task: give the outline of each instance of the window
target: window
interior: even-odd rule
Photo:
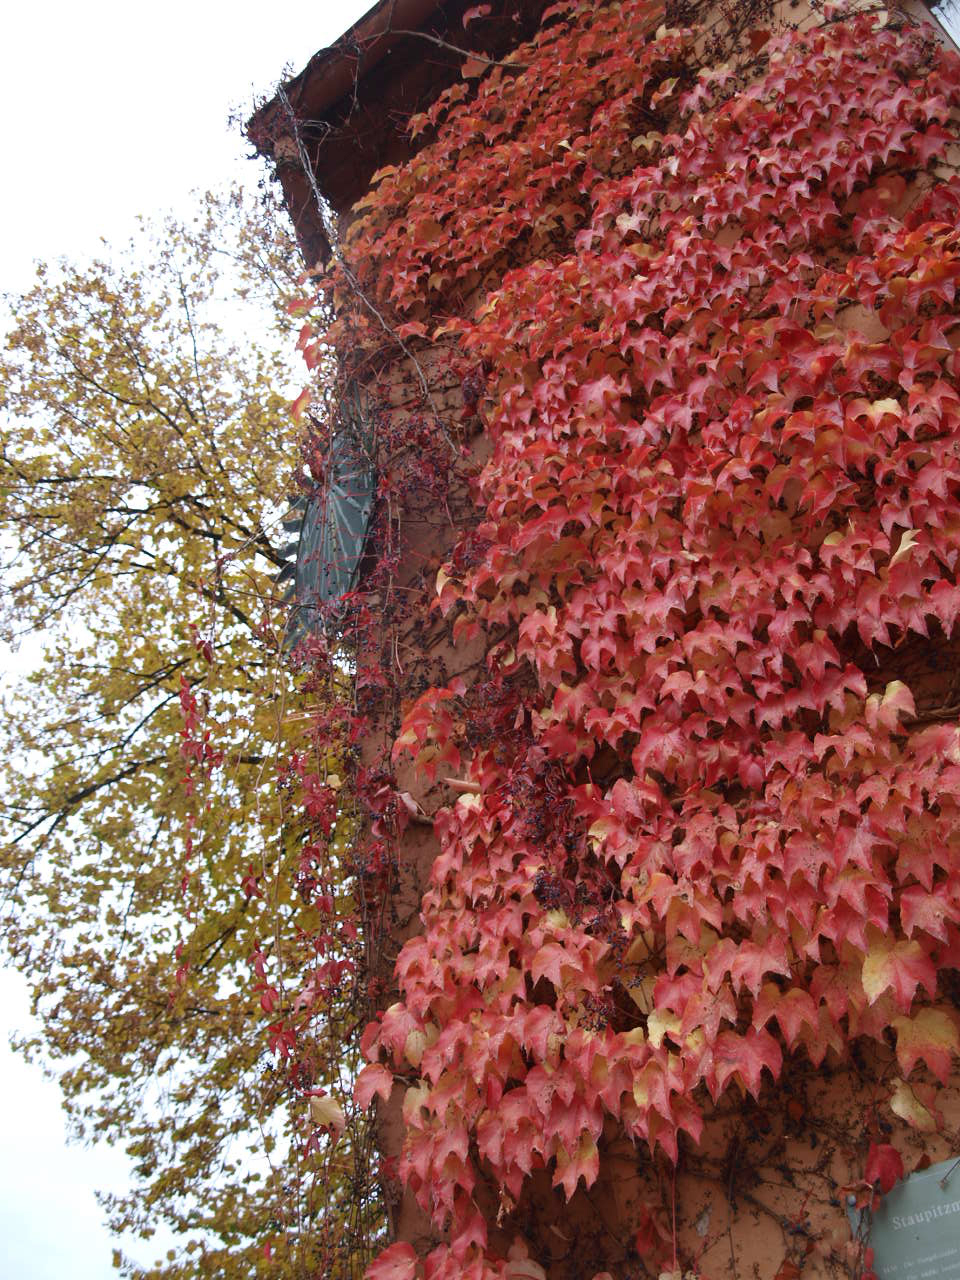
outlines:
[[[953,43],[955,47],[960,48],[960,0],[938,0],[938,3],[931,4],[930,9],[931,15]]]
[[[355,587],[366,547],[367,530],[373,513],[376,490],[376,475],[373,460],[375,430],[372,412],[356,386],[351,386],[345,394],[322,481],[313,497],[297,499],[292,517],[284,522],[285,529],[296,537],[282,552],[287,562],[275,581],[293,580],[293,588],[285,598],[293,605],[286,643],[292,647],[305,636],[319,628],[321,615],[318,607],[331,604]]]

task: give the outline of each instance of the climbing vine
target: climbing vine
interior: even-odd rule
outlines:
[[[959,182],[956,172],[960,61],[904,17],[829,8],[790,28],[754,5],[704,15],[625,0],[616,5],[554,4],[537,38],[495,66],[476,64],[409,127],[420,146],[411,162],[379,172],[342,246],[319,290],[338,318],[301,336],[308,361],[331,341],[385,399],[382,487],[392,529],[429,478],[428,505],[467,476],[474,504],[436,575],[435,604],[465,660],[461,675],[420,687],[380,649],[388,574],[357,635],[371,715],[392,690],[406,705],[390,758],[359,777],[381,807],[364,867],[389,868],[403,830],[436,794],[436,856],[415,931],[396,958],[397,999],[366,1028],[356,1096],[361,1107],[405,1089],[399,1178],[445,1237],[423,1262],[409,1243],[393,1243],[367,1273],[374,1280],[545,1275],[516,1234],[543,1175],[568,1198],[597,1180],[613,1132],[629,1137],[668,1169],[700,1142],[706,1121],[732,1096],[757,1099],[794,1064],[857,1064],[879,1088],[861,1136],[876,1156],[896,1120],[932,1134],[945,1125],[929,1077],[947,1083],[960,1043],[956,1010],[960,961],[960,701],[953,680],[960,595]],[[441,444],[439,409],[385,335],[381,317],[460,407],[444,423],[464,454],[452,473]],[[678,1256],[675,1201],[673,1227],[645,1209],[636,1247],[668,1272],[697,1262]],[[412,760],[422,793],[401,792],[395,774]]]

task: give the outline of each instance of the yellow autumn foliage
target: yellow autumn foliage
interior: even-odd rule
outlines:
[[[294,341],[284,304],[300,269],[296,248],[275,209],[235,194],[204,197],[192,222],[143,227],[131,250],[84,266],[43,266],[31,291],[7,302],[12,319],[0,367],[0,554],[3,560],[2,638],[26,654],[29,675],[6,683],[0,715],[0,873],[5,941],[30,985],[45,1034],[34,1046],[57,1071],[76,1132],[122,1145],[136,1161],[136,1186],[106,1205],[112,1227],[149,1236],[160,1222],[183,1237],[184,1247],[145,1275],[179,1278],[307,1275],[337,1240],[321,1241],[313,1226],[319,1208],[352,1173],[357,1141],[319,1142],[292,1182],[287,1156],[304,1140],[307,1110],[271,1041],[249,957],[260,947],[270,982],[288,1005],[310,980],[317,912],[297,890],[296,866],[302,838],[290,789],[278,785],[277,762],[311,748],[294,673],[283,649],[283,616],[274,582],[290,535],[280,527],[299,450],[286,392]],[[339,1055],[351,992],[344,990],[343,1009],[319,1013],[298,1053],[317,1082],[339,1082]],[[195,769],[191,796],[182,752],[181,681],[194,695],[217,767]]]

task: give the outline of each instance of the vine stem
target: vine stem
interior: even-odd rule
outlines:
[[[673,1272],[676,1274],[679,1269],[678,1264],[677,1214],[677,1204],[676,1185],[677,1167],[675,1162],[672,1167],[672,1186],[671,1190],[672,1202],[672,1237],[673,1259]]]

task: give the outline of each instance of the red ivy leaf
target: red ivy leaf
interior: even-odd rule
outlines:
[[[871,1143],[867,1158],[865,1172],[865,1180],[872,1186],[878,1185],[883,1194],[889,1193],[899,1180],[903,1178],[905,1172],[903,1162],[899,1153],[892,1145]]]
[[[395,332],[397,337],[401,339],[405,339],[409,337],[426,337],[428,334],[427,326],[422,322],[418,321],[411,321],[398,326]]]
[[[716,1080],[718,1092],[723,1090],[732,1075],[738,1074],[746,1089],[756,1097],[759,1093],[762,1071],[765,1066],[776,1080],[782,1067],[782,1053],[775,1039],[766,1031],[758,1031],[751,1026],[743,1037],[731,1031],[724,1031],[718,1036],[714,1053],[716,1065]]]
[[[417,1256],[411,1245],[404,1243],[397,1243],[387,1248],[367,1269],[364,1280],[414,1280],[417,1267]]]
[[[369,1107],[374,1096],[379,1096],[385,1100],[389,1098],[393,1085],[393,1075],[387,1068],[380,1064],[369,1064],[362,1069],[357,1078],[354,1088],[354,1098],[358,1106],[365,1110]]]

